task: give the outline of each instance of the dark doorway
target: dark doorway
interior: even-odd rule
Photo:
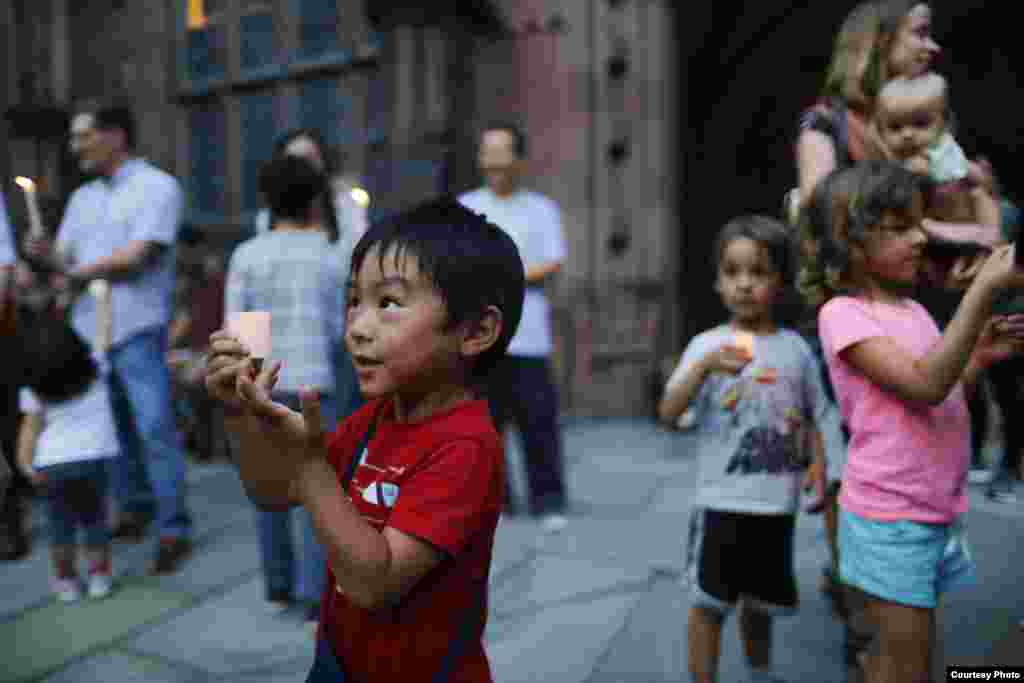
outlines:
[[[712,289],[715,269],[710,257],[714,233],[731,217],[752,212],[780,215],[783,194],[797,182],[793,153],[798,115],[817,98],[830,57],[833,37],[844,16],[856,3],[789,2],[753,3],[740,0],[720,0],[700,10],[689,6],[678,14],[681,55],[682,132],[680,140],[683,165],[680,209],[685,230],[681,258],[686,337],[723,320],[725,313]],[[958,137],[969,154],[986,154],[992,161],[1010,197],[1024,190],[1024,171],[1016,157],[1018,142],[1024,138],[1024,118],[1020,113],[1016,74],[1024,62],[1019,30],[1009,16],[1014,4],[963,0],[959,5],[935,5],[935,34],[944,51],[936,68],[948,77],[959,126]]]

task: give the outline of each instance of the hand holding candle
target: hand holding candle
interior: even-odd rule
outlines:
[[[744,353],[748,360],[753,358],[755,342],[755,337],[752,333],[744,331],[737,331],[734,340],[734,345]]]
[[[36,239],[41,239],[45,237],[45,229],[42,220],[37,198],[36,185],[30,178],[19,176],[14,180],[25,192],[29,215],[30,227],[30,236]]]
[[[250,311],[238,313],[231,316],[228,321],[228,330],[239,337],[243,344],[249,348],[252,360],[257,373],[261,371],[264,358],[270,357],[271,349],[271,316],[269,312]]]

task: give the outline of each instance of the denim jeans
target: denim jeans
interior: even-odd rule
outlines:
[[[304,508],[296,508],[285,511],[257,510],[257,518],[260,553],[267,593],[286,593],[303,602],[319,601],[326,581],[326,558],[315,532],[310,516]],[[325,433],[330,433],[335,429],[337,421],[336,398],[328,394],[320,394],[320,407]],[[296,410],[300,409],[299,397],[291,392],[273,396],[276,400]],[[292,533],[293,518],[298,525],[301,542],[301,552],[297,558]]]
[[[160,327],[140,332],[110,349],[111,377],[111,397],[121,456],[110,461],[109,472],[112,491],[121,511],[138,513],[155,512],[155,520],[161,538],[185,538],[191,535],[191,521],[185,505],[185,467],[184,452],[173,414],[169,370],[165,359],[166,345],[166,327]]]
[[[106,517],[107,474],[105,465],[111,460],[89,460],[45,467],[41,471],[46,477],[45,495],[49,520],[51,543],[58,546],[72,546],[76,544],[76,533],[79,528],[83,529],[85,545],[89,547],[102,547],[110,544],[110,535]]]

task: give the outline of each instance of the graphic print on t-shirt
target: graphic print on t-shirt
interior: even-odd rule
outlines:
[[[808,466],[806,450],[804,446],[804,419],[792,405],[787,405],[786,396],[793,396],[793,388],[785,386],[788,382],[775,368],[761,366],[741,375],[723,394],[720,405],[723,410],[733,414],[734,424],[738,426],[752,425],[744,431],[725,467],[724,473],[731,475],[760,474],[781,474],[801,471]]]
[[[399,497],[400,487],[396,482],[387,480],[389,477],[402,476],[406,467],[385,466],[381,467],[369,461],[370,455],[367,447],[359,457],[359,461],[353,481],[353,487],[360,498],[373,507],[368,509],[362,508],[363,518],[376,528],[381,529],[386,525],[390,511],[395,505]]]

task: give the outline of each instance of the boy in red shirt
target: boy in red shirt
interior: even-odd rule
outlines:
[[[223,330],[212,335],[207,380],[208,391],[225,405],[227,427],[240,441],[239,468],[247,493],[256,503],[272,509],[302,504],[310,514],[329,561],[316,663],[310,681],[329,680],[336,659],[351,683],[382,681],[486,683],[492,680],[482,643],[486,614],[486,590],[496,527],[504,495],[503,446],[477,389],[504,354],[520,318],[524,291],[524,267],[514,243],[502,230],[448,198],[429,203],[371,227],[353,253],[345,338],[367,403],[325,439],[321,429],[315,392],[302,392],[302,415],[268,398],[281,364],[267,362],[258,375],[242,341]],[[354,457],[358,459],[348,488],[341,483]],[[365,449],[354,452],[367,433],[373,433]]]

